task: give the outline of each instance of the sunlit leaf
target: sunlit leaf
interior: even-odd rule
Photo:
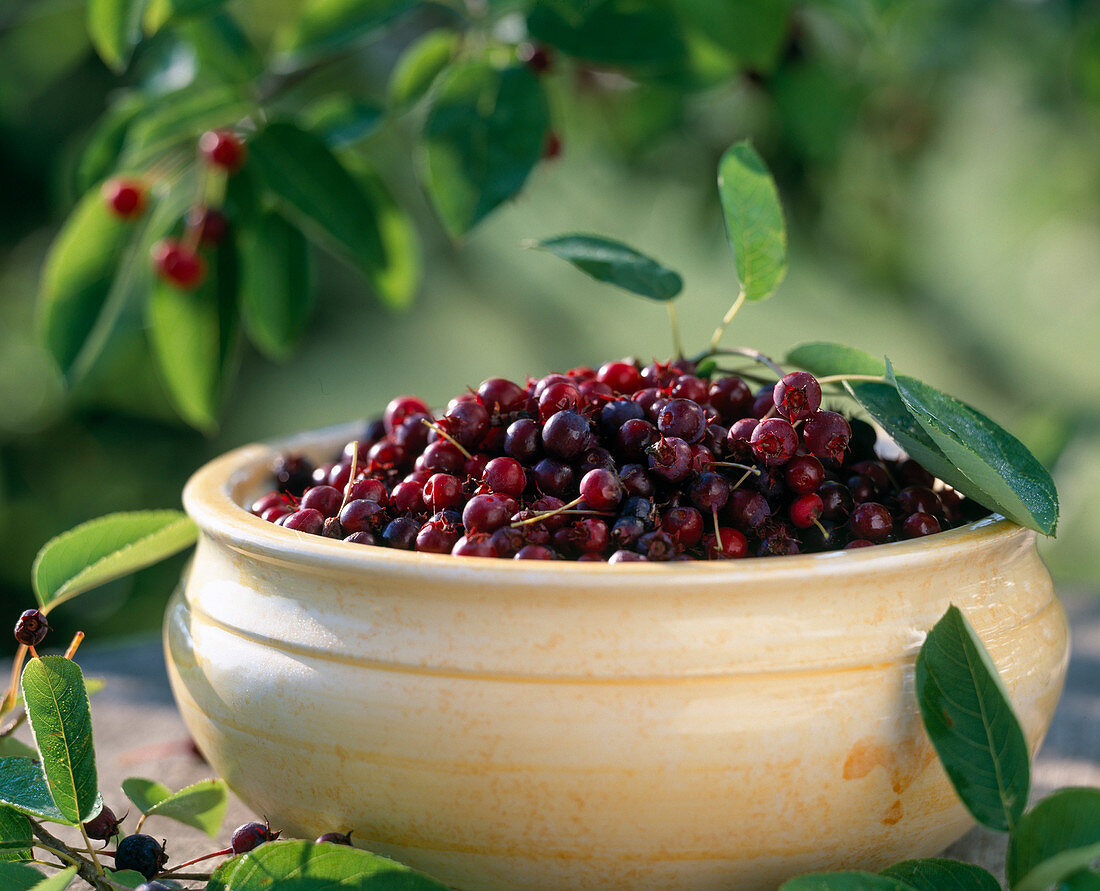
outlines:
[[[636,294],[660,301],[670,301],[679,294],[683,285],[681,277],[651,258],[620,242],[599,236],[585,235],[567,235],[544,240],[533,244],[535,248],[546,251],[566,260],[596,280],[610,283]]]
[[[416,0],[305,0],[296,20],[278,36],[277,44],[285,65],[298,64],[308,57],[337,50],[363,37],[416,5]]]
[[[160,561],[193,544],[197,534],[194,522],[179,510],[158,510],[114,513],[86,522],[53,538],[40,549],[32,569],[32,577],[38,602],[46,611],[81,593]]]
[[[389,103],[395,108],[400,109],[411,105],[426,94],[436,79],[453,59],[458,45],[458,36],[454,31],[438,29],[424,35],[405,50],[394,69],[389,82]]]
[[[775,182],[762,159],[748,141],[742,141],[730,147],[719,162],[718,187],[726,224],[727,237],[735,258],[738,275],[746,299],[753,301],[765,299],[772,295],[785,276],[787,267],[786,250],[787,237],[783,215]]]
[[[87,9],[88,30],[93,44],[103,61],[117,73],[125,70],[134,48],[140,39],[140,27],[146,0],[88,0]]]
[[[228,789],[223,779],[204,780],[173,792],[161,783],[140,778],[130,778],[122,782],[122,789],[129,799],[148,817],[159,815],[198,829],[213,837],[217,835],[228,804]]]
[[[30,849],[32,838],[31,828],[26,816],[7,806],[0,806],[0,861],[22,861],[31,859],[32,853]]]

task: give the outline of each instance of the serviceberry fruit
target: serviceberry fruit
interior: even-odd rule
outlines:
[[[111,808],[103,804],[101,811],[97,816],[83,824],[84,831],[92,839],[104,841],[110,840],[119,834],[121,820],[117,818]]]
[[[282,834],[278,831],[272,831],[269,824],[254,821],[242,825],[236,828],[232,835],[230,847],[235,855],[246,853],[267,842],[277,839]]]
[[[19,643],[29,647],[38,646],[42,641],[50,629],[44,613],[37,609],[31,609],[23,612],[14,627],[14,636]]]
[[[125,837],[118,842],[115,853],[114,868],[119,871],[128,870],[136,871],[148,880],[153,879],[168,861],[163,845],[150,835],[136,834]]]
[[[329,843],[348,846],[352,845],[351,837],[352,831],[347,833],[331,832],[324,833],[315,840],[315,843]]]
[[[155,244],[152,249],[152,257],[155,270],[159,277],[184,290],[193,290],[201,284],[206,275],[206,264],[202,256],[175,239],[163,239]]]
[[[143,214],[146,206],[146,192],[144,186],[139,182],[131,179],[119,178],[113,178],[105,182],[102,187],[102,196],[110,212],[120,218],[129,220],[138,218]]]
[[[792,423],[799,420],[806,420],[812,417],[820,407],[822,395],[820,385],[814,376],[805,372],[794,372],[784,376],[774,385],[773,394],[774,404],[778,411]]]
[[[200,154],[206,162],[212,166],[220,168],[230,173],[236,172],[243,165],[246,155],[245,144],[237,134],[228,130],[221,129],[204,132],[200,137],[198,145]]]

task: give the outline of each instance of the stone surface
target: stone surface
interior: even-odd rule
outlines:
[[[157,780],[175,789],[211,776],[211,770],[195,752],[171,697],[159,639],[142,638],[101,647],[85,644],[78,657],[87,678],[102,678],[107,686],[93,697],[92,710],[101,788],[107,803],[120,815],[128,808],[120,787],[126,777],[139,776]],[[1094,591],[1062,593],[1072,627],[1072,650],[1065,691],[1033,772],[1033,798],[1040,797],[1061,786],[1100,786],[1100,599]],[[158,817],[150,818],[143,831],[169,840],[170,865],[224,847],[235,825],[258,818],[233,796],[219,838],[213,841],[197,831]],[[976,828],[944,854],[951,857],[981,864],[1001,875],[1005,843],[1004,836]],[[29,743],[30,733],[24,725],[16,734]],[[180,887],[202,887],[202,882],[181,882]],[[132,833],[134,820],[126,820],[125,828]]]

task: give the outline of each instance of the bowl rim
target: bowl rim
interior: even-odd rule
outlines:
[[[288,530],[260,519],[233,498],[232,489],[250,479],[279,452],[314,448],[326,442],[347,441],[362,430],[364,422],[357,421],[237,447],[205,463],[187,480],[182,497],[184,508],[203,533],[242,553],[280,562],[337,571],[398,573],[422,576],[473,569],[482,574],[489,570],[511,578],[512,582],[571,573],[587,576],[586,583],[627,579],[634,583],[648,577],[678,577],[731,582],[767,576],[877,572],[899,562],[916,565],[965,557],[972,552],[1034,541],[1037,533],[995,513],[959,527],[922,538],[881,544],[866,548],[737,560],[616,563],[570,561],[521,561],[484,557],[464,557],[364,546],[353,548],[340,541]]]

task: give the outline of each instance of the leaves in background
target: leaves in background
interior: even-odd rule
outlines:
[[[424,132],[425,185],[448,232],[456,237],[467,232],[494,209],[518,193],[541,156],[549,121],[546,103],[538,78],[525,67],[511,67],[500,71],[485,61],[473,61],[451,67],[436,88]]]
[[[97,122],[90,134],[76,162],[74,174],[74,186],[80,194],[86,193],[96,184],[107,178],[115,169],[131,124],[147,109],[147,98],[137,92],[126,95],[114,103]]]
[[[1100,858],[1100,788],[1064,788],[1043,799],[1021,818],[1010,839],[1006,863],[1006,875],[1013,891],[1042,891],[1054,883],[1067,880]]]
[[[970,479],[994,500],[994,507],[1020,524],[1048,535],[1055,534],[1059,510],[1057,490],[1048,472],[1019,440],[974,408],[909,376],[896,374],[889,368],[889,374],[907,408],[947,457]]]
[[[452,60],[459,44],[459,37],[455,32],[445,29],[436,29],[425,34],[407,48],[400,58],[391,75],[388,91],[390,105],[397,110],[411,105],[426,94],[436,79]]]
[[[643,4],[606,0],[580,4],[566,0],[541,0],[528,16],[527,29],[532,39],[552,45],[568,55],[602,64],[628,67],[633,74],[663,74],[677,71],[685,63],[686,49],[677,18],[661,4]]]
[[[31,859],[32,855],[30,848],[32,840],[31,828],[26,816],[6,806],[0,806],[0,861],[18,861]]]
[[[194,290],[184,290],[162,279],[158,281],[147,303],[147,313],[150,340],[161,376],[181,417],[189,424],[205,432],[210,432],[217,428],[217,417],[237,339],[239,318],[237,304],[239,272],[235,245],[229,239],[220,245],[212,258],[205,280]]]
[[[1003,832],[1017,825],[1027,801],[1030,782],[1030,760],[1025,736],[1014,714],[1006,690],[984,646],[960,610],[952,605],[929,633],[916,662],[916,691],[924,725],[946,772],[964,805],[981,824]]]
[[[359,891],[443,891],[445,885],[391,860],[353,847],[296,840],[270,842],[255,849],[242,859],[224,882],[228,891],[266,891],[273,886],[302,891],[335,887],[353,887]]]
[[[285,360],[290,356],[300,340],[314,305],[310,250],[305,238],[298,229],[273,212],[267,212],[238,227],[238,242],[241,266],[239,296],[242,319],[250,340],[263,353],[274,360]]]
[[[283,65],[295,65],[314,55],[337,50],[355,41],[415,6],[417,0],[305,0],[297,19],[278,36],[277,47],[283,56]]]
[[[734,256],[741,286],[747,300],[754,301],[769,298],[784,278],[787,269],[785,224],[776,186],[763,160],[747,140],[731,146],[720,160],[718,171],[718,188],[726,224],[727,237]]]
[[[93,44],[102,60],[118,74],[125,70],[134,48],[140,40],[140,27],[146,0],[88,0],[87,11],[88,32]]]
[[[532,247],[552,253],[569,262],[596,280],[610,283],[636,294],[660,301],[670,301],[681,292],[683,284],[681,277],[649,257],[620,242],[599,236],[585,235],[566,235],[533,243]]]
[[[130,778],[123,781],[122,788],[127,797],[147,816],[163,816],[196,828],[216,838],[228,804],[228,791],[225,781],[220,779],[203,780],[174,792],[158,782],[140,778]]]
[[[53,655],[29,660],[23,671],[21,684],[28,717],[42,761],[42,766],[52,798],[59,811],[73,823],[86,821],[96,814],[100,806],[89,702],[80,668],[72,661],[62,656]]]
[[[769,72],[774,69],[787,37],[791,0],[770,0],[764,4],[756,0],[673,0],[673,7],[685,25],[692,28],[730,53],[744,66],[759,72]]]
[[[68,373],[105,305],[111,288],[113,273],[127,244],[135,229],[135,224],[121,219],[110,212],[99,190],[95,189],[84,196],[55,238],[45,262],[40,295],[39,310],[40,328],[46,345],[63,372]]]
[[[11,735],[0,737],[0,759],[12,757],[30,758],[34,759],[38,758],[38,754],[36,750]]]
[[[384,109],[360,102],[345,94],[335,93],[321,98],[309,105],[298,118],[304,126],[318,135],[334,150],[354,144],[375,132],[384,123]]]
[[[249,142],[250,166],[277,200],[281,210],[332,249],[366,272],[385,266],[385,255],[374,207],[363,189],[320,137],[288,122],[273,122],[263,129]]]
[[[1000,891],[1000,885],[996,878],[986,870],[972,864],[941,858],[902,861],[882,871],[881,875],[902,881],[917,891]]]
[[[81,524],[51,539],[39,550],[32,569],[32,579],[38,603],[47,612],[57,605],[95,587],[160,561],[193,544],[198,534],[194,522],[179,510],[158,510],[114,513]]]

